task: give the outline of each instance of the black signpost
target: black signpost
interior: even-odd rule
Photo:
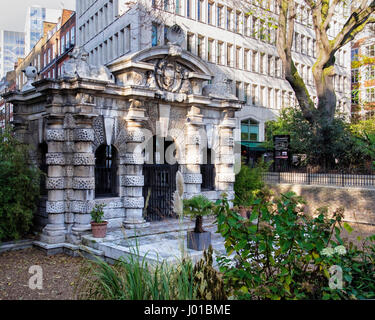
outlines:
[[[290,152],[289,148],[290,144],[290,135],[276,135],[273,137],[274,147],[274,171],[279,171],[287,167],[290,161]]]

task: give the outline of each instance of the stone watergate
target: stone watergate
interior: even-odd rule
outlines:
[[[105,67],[95,67],[88,64],[86,51],[76,47],[63,68],[63,73],[59,79],[44,79],[35,82],[36,68],[29,67],[27,71],[28,83],[21,91],[6,93],[5,98],[14,105],[14,126],[17,137],[24,143],[32,146],[33,160],[40,165],[44,160],[47,173],[45,211],[41,241],[52,245],[65,242],[79,243],[82,235],[90,232],[91,210],[96,203],[106,203],[105,217],[109,222],[109,227],[147,227],[144,215],[145,198],[143,192],[144,183],[143,166],[149,159],[150,155],[146,147],[154,136],[173,138],[176,148],[175,156],[180,170],[184,177],[186,198],[202,193],[212,200],[218,199],[224,191],[231,200],[234,196],[233,187],[235,179],[235,150],[234,133],[235,125],[234,112],[241,108],[239,101],[231,92],[229,80],[219,73],[213,74],[208,65],[199,58],[186,51],[182,50],[178,39],[165,46],[154,47],[131,55],[122,57]],[[110,198],[97,197],[96,192],[100,186],[96,172],[99,157],[98,150],[103,150],[106,163],[116,163],[116,169],[112,176],[113,194]],[[201,187],[202,182],[201,165],[204,161],[202,151],[205,147],[213,150],[213,163],[215,167],[214,190],[202,192]]]

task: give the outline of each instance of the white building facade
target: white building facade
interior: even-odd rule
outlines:
[[[275,45],[276,29],[261,26],[262,19],[253,15],[248,15],[235,4],[239,1],[205,0],[169,0],[138,1],[134,4],[128,4],[118,0],[77,0],[77,40],[79,46],[84,46],[89,55],[90,64],[108,64],[120,57],[154,46],[166,44],[165,35],[168,27],[177,24],[184,30],[186,40],[182,47],[206,61],[215,73],[216,68],[221,69],[232,80],[233,92],[244,104],[242,110],[236,113],[238,127],[243,127],[241,140],[250,143],[264,142],[266,121],[274,119],[283,107],[293,106],[297,104],[293,90],[283,77],[282,64]],[[295,27],[295,40],[293,46],[293,56],[297,69],[304,80],[312,97],[316,102],[316,96],[312,71],[316,55],[316,42],[312,24],[312,18],[303,0],[296,1],[297,15]],[[336,70],[335,83],[338,105],[338,110],[350,113],[350,96],[351,66],[350,45],[338,51],[336,58]],[[345,20],[332,22],[330,32],[331,38],[339,31]],[[275,1],[268,1],[266,6],[277,19],[278,9]],[[347,14],[342,8],[341,17]],[[155,3],[158,8],[152,8]]]

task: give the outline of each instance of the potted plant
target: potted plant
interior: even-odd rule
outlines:
[[[92,228],[92,233],[94,238],[104,238],[106,235],[107,228],[108,222],[103,220],[104,212],[103,210],[105,206],[105,204],[96,204],[91,213],[92,220],[91,224]]]
[[[194,197],[190,199],[186,199],[183,201],[184,205],[184,214],[188,215],[192,218],[195,218],[195,227],[193,231],[188,231],[187,236],[187,248],[195,250],[200,251],[208,249],[211,244],[211,233],[203,229],[203,216],[209,215],[213,213],[213,203],[204,196],[200,195]]]

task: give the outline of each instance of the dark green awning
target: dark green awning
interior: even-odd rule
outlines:
[[[262,142],[256,142],[244,141],[240,141],[241,145],[246,147],[253,151],[266,151],[268,150],[263,147],[262,146]]]

